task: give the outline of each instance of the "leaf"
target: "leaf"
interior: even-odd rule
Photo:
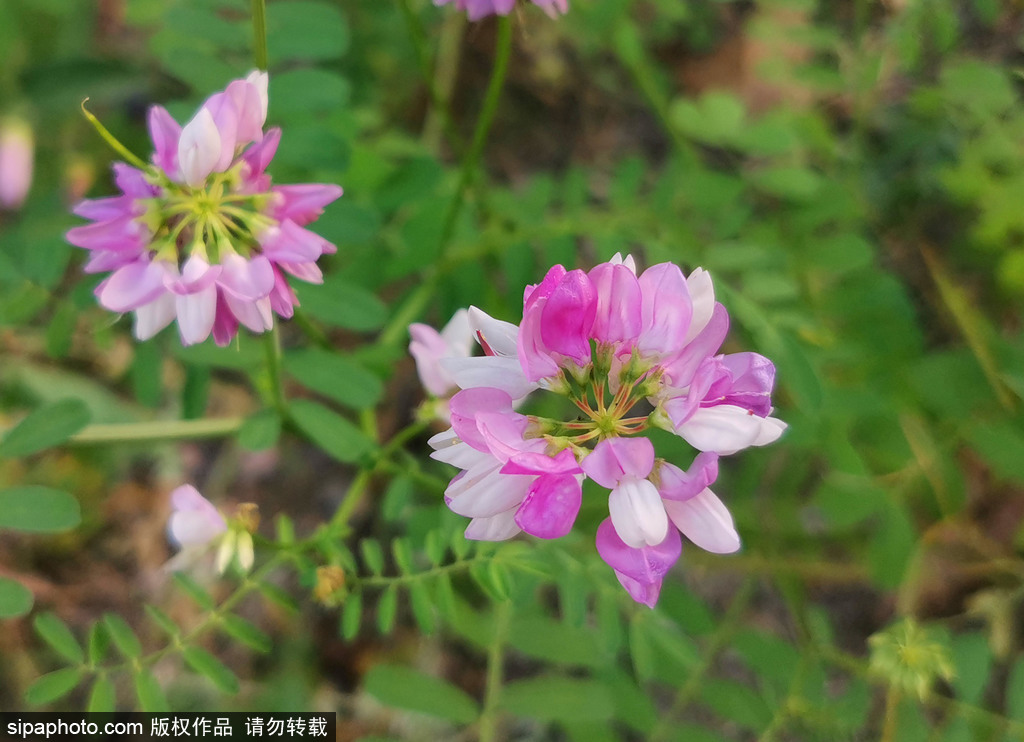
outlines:
[[[135,688],[140,710],[151,713],[158,712],[166,712],[170,709],[159,683],[148,669],[143,669],[135,675]]]
[[[380,328],[386,320],[388,315],[387,308],[375,294],[361,287],[330,277],[323,285],[305,284],[294,287],[304,312],[329,325],[341,327],[361,332],[371,331]]]
[[[139,657],[142,652],[141,644],[132,629],[121,616],[111,613],[106,613],[103,617],[104,626],[111,639],[125,657],[131,659]]]
[[[819,190],[822,184],[822,177],[815,172],[804,168],[779,166],[777,167],[765,167],[749,174],[749,178],[752,183],[761,190],[771,195],[796,201],[806,201],[813,197]]]
[[[46,643],[60,655],[71,663],[80,664],[84,662],[85,658],[83,650],[66,624],[55,614],[50,611],[36,616],[33,623],[35,630]]]
[[[449,720],[457,723],[468,724],[477,718],[479,711],[476,702],[465,692],[442,679],[425,675],[411,668],[401,666],[380,664],[371,668],[364,679],[364,690],[386,705]]]
[[[234,614],[227,614],[222,617],[220,625],[223,631],[252,649],[262,653],[269,653],[273,647],[273,643],[270,637],[250,622]]]
[[[77,668],[65,668],[43,675],[30,685],[25,694],[26,703],[33,706],[45,705],[61,698],[69,693],[79,684],[83,677],[83,672]]]
[[[106,631],[101,621],[97,621],[92,624],[89,632],[88,651],[88,656],[90,664],[95,665],[99,665],[105,657],[110,643],[109,635]]]
[[[956,671],[953,681],[953,685],[960,700],[969,704],[978,704],[989,678],[993,658],[989,646],[988,640],[982,633],[972,633],[956,636],[952,642],[952,657]]]
[[[569,721],[606,720],[613,718],[615,706],[612,694],[606,686],[594,680],[560,676],[541,676],[535,678],[514,682],[505,686],[500,697],[500,705],[513,714],[548,721]]]
[[[320,404],[307,400],[292,401],[289,408],[292,419],[298,429],[314,443],[334,458],[344,463],[354,463],[375,448],[375,443],[365,436],[360,429],[346,419]]]
[[[422,581],[416,580],[408,584],[411,605],[414,617],[424,635],[431,635],[435,629],[435,624],[433,608],[429,593]]]
[[[413,572],[413,559],[410,544],[405,538],[397,537],[392,540],[391,547],[393,557],[400,574],[407,575]]]
[[[91,689],[87,705],[87,711],[91,713],[101,712],[102,713],[111,713],[116,711],[116,694],[114,686],[112,682],[107,675],[100,675],[95,681]]]
[[[398,592],[397,585],[391,584],[381,594],[377,608],[377,621],[380,632],[384,635],[388,635],[393,630],[397,609],[397,598]]]
[[[364,538],[359,543],[359,548],[366,566],[373,574],[378,576],[382,574],[384,567],[384,556],[382,548],[379,542],[372,538]]]
[[[281,418],[274,410],[266,409],[252,415],[246,419],[239,431],[238,442],[242,447],[252,451],[261,451],[273,447],[279,439],[281,430]]]
[[[75,399],[64,399],[36,409],[6,434],[0,444],[0,456],[11,458],[25,456],[64,442],[90,423],[91,416],[87,407],[82,401]]]
[[[342,638],[349,642],[355,639],[359,632],[362,618],[362,596],[361,592],[353,592],[348,595],[344,602],[340,624],[340,631]]]
[[[349,45],[349,28],[344,17],[338,8],[328,3],[309,0],[294,0],[290,2],[270,3],[267,9],[267,45],[270,58],[276,60],[326,60],[336,58],[344,54]]]
[[[34,600],[32,593],[18,582],[4,577],[0,577],[0,619],[11,618],[26,614],[31,610]]]
[[[340,354],[318,349],[308,349],[285,353],[284,369],[306,387],[350,408],[359,410],[372,408],[380,400],[383,390],[383,385],[377,376],[353,360]]]
[[[274,604],[293,612],[299,611],[299,605],[293,597],[279,587],[269,582],[260,582],[258,588],[265,598]]]
[[[218,659],[208,652],[198,647],[187,647],[183,653],[186,663],[196,672],[208,678],[220,691],[231,694],[236,694],[239,689],[239,681],[232,671]]]
[[[173,638],[178,636],[180,632],[178,626],[169,616],[156,606],[147,603],[144,607],[147,613],[153,621],[159,625],[163,631]]]
[[[9,529],[37,533],[49,533],[66,531],[78,525],[81,519],[79,504],[72,495],[62,491],[40,486],[29,485],[7,489],[0,491],[0,529]]]
[[[602,653],[597,640],[591,630],[572,626],[562,621],[555,620],[542,616],[524,616],[517,619],[510,627],[509,638],[511,645],[521,652],[544,661],[587,667],[597,667],[607,663],[607,656]]]
[[[185,573],[179,572],[173,573],[173,579],[177,586],[191,598],[200,607],[208,611],[212,611],[216,606],[215,601],[206,590]]]

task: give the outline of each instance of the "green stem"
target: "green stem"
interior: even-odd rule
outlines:
[[[236,434],[244,422],[244,418],[238,417],[225,418],[188,420],[166,420],[137,423],[109,424],[99,424],[89,425],[69,440],[67,445],[78,446],[124,443],[174,441],[226,437]]]
[[[428,114],[424,134],[426,139],[436,139],[436,135],[428,134],[435,128],[433,113],[439,114],[442,125],[452,147],[458,154],[464,151],[465,143],[458,131],[451,113],[445,92],[438,85],[435,79],[435,71],[431,62],[426,40],[427,36],[419,17],[411,5],[410,0],[400,0],[399,4],[412,40],[418,63],[432,106],[432,112]],[[449,53],[444,56],[446,72],[451,65],[451,45],[457,50],[457,43],[453,45],[449,37],[450,33],[443,33],[442,43],[447,42],[445,49]],[[454,37],[457,41],[461,34],[461,30],[465,22],[463,13],[452,13],[447,16],[458,24]],[[449,27],[446,21],[446,32]]]
[[[358,474],[346,492],[339,506],[327,527],[327,532],[333,536],[338,535],[345,528],[356,509],[375,472],[398,450],[409,440],[418,435],[427,428],[427,424],[420,420],[409,425],[394,435],[385,446],[380,449],[372,462],[366,465]]]
[[[258,69],[267,71],[268,65],[267,40],[266,23],[265,0],[252,0],[251,4],[253,27],[253,51],[255,63]]]
[[[125,147],[91,112],[86,109],[85,104],[90,99],[86,98],[81,102],[81,109],[83,114],[109,146],[129,163],[142,170],[149,170],[150,166]]]
[[[690,675],[680,689],[669,711],[660,720],[648,739],[652,742],[669,739],[676,723],[676,719],[685,711],[702,687],[703,680],[710,671],[719,653],[727,647],[733,636],[740,627],[740,623],[753,594],[754,581],[749,577],[737,592],[711,640],[711,644],[704,653],[700,664]]]
[[[511,601],[504,601],[496,605],[494,621],[494,634],[488,650],[486,684],[483,709],[479,720],[479,742],[492,742],[497,739],[499,711],[498,704],[502,687],[504,671],[504,648],[511,619]]]
[[[287,405],[282,385],[280,337],[277,324],[264,336],[266,363],[271,399],[274,407],[283,418],[287,417]]]
[[[885,702],[885,711],[882,734],[880,742],[895,742],[896,738],[900,697],[900,691],[893,685],[887,690]]]

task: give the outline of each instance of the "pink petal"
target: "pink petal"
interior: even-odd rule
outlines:
[[[273,325],[273,314],[269,298],[265,298],[256,300],[239,298],[224,292],[223,298],[232,315],[243,325],[255,333],[261,333],[271,329]]]
[[[154,145],[154,153],[153,160],[156,166],[173,178],[177,176],[178,168],[178,149],[182,128],[162,106],[156,105],[150,108],[148,119],[149,133]]]
[[[418,374],[423,387],[432,395],[439,397],[448,395],[456,385],[453,379],[440,365],[440,361],[449,351],[448,345],[435,329],[425,324],[415,323],[408,327],[412,339],[408,350],[415,360]]]
[[[180,546],[195,544],[205,544],[227,529],[226,523],[216,508],[190,485],[184,485],[174,490],[171,495],[172,513],[168,527],[169,536]]]
[[[145,260],[140,260],[115,270],[97,289],[97,295],[101,305],[114,312],[124,312],[136,309],[153,301],[165,293],[164,280],[166,269],[162,263]]]
[[[735,529],[734,522],[727,508],[710,489],[704,489],[701,493],[685,501],[665,501],[665,508],[674,525],[691,541],[700,548],[713,553],[731,553],[740,549],[740,539]]]
[[[138,340],[143,341],[150,339],[172,322],[176,316],[175,299],[172,293],[163,292],[154,301],[136,308],[134,316],[134,335]]]
[[[184,346],[202,342],[211,334],[216,317],[217,293],[216,286],[212,284],[195,293],[177,295],[175,301],[180,336]]]
[[[553,456],[548,455],[542,452],[522,452],[512,455],[502,468],[502,473],[513,474],[548,474],[559,475],[576,474],[583,473],[571,449],[564,449]]]
[[[549,296],[541,311],[541,337],[546,347],[575,360],[582,365],[590,361],[591,353],[589,339],[597,309],[597,295],[586,273],[577,269],[567,273]]]
[[[664,366],[666,380],[675,387],[684,387],[689,386],[700,364],[717,353],[729,330],[729,314],[723,305],[716,303],[713,308],[711,318],[698,335],[691,340],[679,354]]]
[[[230,167],[235,155],[236,147],[244,143],[239,141],[238,131],[239,127],[239,112],[231,95],[226,92],[222,92],[211,95],[203,105],[201,109],[208,112],[212,118],[219,136],[219,153],[212,168],[213,171],[224,172]],[[236,80],[229,87],[237,84]]]
[[[610,519],[604,520],[598,528],[596,538],[597,550],[602,559],[615,570],[643,584],[650,584],[662,578],[676,562],[681,554],[682,544],[678,531],[670,528],[662,544],[640,548],[631,548],[620,539]]]
[[[635,274],[624,265],[605,263],[595,267],[589,275],[597,295],[597,311],[591,334],[594,339],[605,342],[633,341],[639,336],[642,327],[640,286]]]
[[[454,395],[450,402],[452,428],[461,439],[478,450],[489,451],[486,441],[477,426],[476,415],[486,412],[512,412],[512,400],[508,394],[500,390],[489,388],[477,388],[464,390]]]
[[[615,575],[620,583],[627,591],[634,601],[645,605],[650,608],[654,608],[659,598],[663,580],[660,578],[648,583],[643,583],[615,570]]]
[[[440,364],[444,370],[455,382],[462,389],[481,387],[488,387],[502,390],[515,400],[521,399],[537,388],[537,384],[531,381],[524,375],[517,357],[484,356],[465,358],[442,358]]]
[[[655,455],[653,445],[648,438],[611,438],[600,442],[591,453],[584,458],[581,465],[585,473],[603,487],[613,489],[628,476],[642,479],[648,476],[653,468]]]
[[[316,220],[323,212],[325,206],[343,196],[343,190],[340,186],[329,184],[299,184],[276,186],[271,189],[275,197],[275,204],[272,211],[275,218],[281,220],[290,219],[299,225],[304,225]]]
[[[445,499],[448,506],[455,513],[468,517],[489,517],[521,504],[535,477],[501,474],[495,466],[488,463],[472,468],[453,478],[445,492]]]
[[[472,540],[501,541],[511,538],[518,534],[521,530],[515,521],[516,508],[489,517],[472,519],[470,523],[465,530],[465,538]]]
[[[320,236],[299,226],[290,220],[285,220],[279,226],[266,229],[260,236],[260,242],[265,255],[274,262],[306,263],[316,261],[323,253],[331,251],[333,246]]]
[[[515,515],[515,523],[524,531],[538,538],[551,539],[566,535],[571,529],[579,511],[582,499],[582,491],[579,479],[571,475],[546,475],[538,478],[530,488]]]
[[[275,277],[272,265],[266,257],[260,255],[247,259],[235,253],[230,253],[220,258],[221,272],[216,281],[224,289],[239,299],[257,300],[269,296],[275,284]]]
[[[683,347],[692,316],[692,306],[684,277],[678,266],[672,263],[663,263],[648,268],[638,279],[642,294],[642,330],[636,345],[642,351],[665,355],[676,355]]]
[[[689,499],[698,494],[716,481],[718,474],[718,455],[710,452],[703,452],[698,455],[689,469],[685,472],[673,465],[663,462],[658,466],[657,475],[659,484],[658,489],[663,500],[674,500],[681,501]]]

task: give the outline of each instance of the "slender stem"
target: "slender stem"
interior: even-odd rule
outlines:
[[[327,527],[327,531],[333,535],[344,529],[357,507],[376,470],[384,465],[396,451],[400,449],[406,442],[426,429],[428,423],[421,421],[416,421],[394,435],[385,446],[381,448],[372,463],[365,466],[356,477],[346,492],[339,506]]]
[[[244,418],[240,417],[187,420],[166,420],[137,423],[109,424],[99,424],[89,425],[69,440],[67,445],[80,446],[124,443],[172,441],[225,437],[235,434],[243,426]]]
[[[897,729],[900,695],[899,690],[893,685],[887,690],[885,702],[885,711],[882,734],[880,742],[894,742],[897,738]]]
[[[486,685],[483,707],[479,721],[479,742],[492,742],[497,739],[498,725],[498,703],[502,687],[504,668],[504,648],[511,617],[512,602],[506,600],[496,605],[494,623],[494,634],[488,650]]]
[[[252,10],[253,32],[254,38],[253,47],[253,51],[255,63],[258,69],[267,71],[268,65],[267,40],[266,23],[265,0],[252,0],[251,5]]]
[[[124,146],[91,112],[86,109],[85,104],[90,99],[86,98],[81,102],[81,109],[83,114],[109,146],[129,163],[142,170],[149,170],[150,166]]]
[[[266,363],[271,399],[274,407],[282,417],[287,417],[287,405],[282,384],[280,335],[277,324],[264,336]]]

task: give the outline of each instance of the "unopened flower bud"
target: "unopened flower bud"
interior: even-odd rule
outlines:
[[[342,567],[334,565],[319,566],[316,571],[316,582],[313,592],[315,599],[323,605],[333,605],[336,601],[336,594],[345,587],[345,573]]]
[[[928,695],[936,679],[951,680],[955,674],[948,647],[910,617],[868,638],[871,649],[870,666],[872,672],[885,679],[893,686],[906,693],[914,695],[923,700]]]
[[[20,208],[28,194],[32,179],[34,152],[34,140],[31,128],[22,120],[13,118],[0,121],[0,209],[14,210]]]

